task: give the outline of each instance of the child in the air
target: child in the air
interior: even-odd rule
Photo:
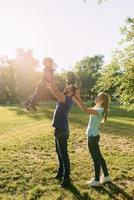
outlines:
[[[52,75],[53,75],[55,70],[55,66],[54,62],[52,58],[47,57],[43,59],[43,64],[44,66],[42,79],[38,82],[37,86],[33,94],[29,97],[25,103],[26,109],[29,111],[31,109],[35,111],[36,111],[36,107],[38,104],[38,103],[42,98],[45,92],[45,90],[47,87],[48,81],[47,77],[48,73]]]

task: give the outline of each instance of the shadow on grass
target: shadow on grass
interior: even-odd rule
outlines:
[[[123,116],[130,118],[134,119],[133,118],[134,114],[134,110],[130,111],[126,111],[128,110],[122,108],[118,105],[114,104],[111,104],[109,108],[110,110],[109,115],[112,117],[118,117],[116,116],[121,117],[125,117]]]
[[[8,108],[10,109],[8,110],[15,111],[17,115],[25,115],[30,118],[33,118],[35,120],[42,120],[46,118],[51,119],[52,119],[53,113],[52,107],[50,110],[48,107],[48,109],[41,107],[42,108],[37,108],[37,111],[30,111],[28,112],[25,108],[21,106],[17,107],[18,106],[13,106]]]
[[[134,129],[134,125],[130,124],[128,124],[121,122],[121,123],[119,122],[107,121],[106,124],[104,124],[101,128],[101,132],[108,134],[119,136],[132,136],[134,135],[133,131]],[[73,124],[75,127],[75,125],[86,129],[89,119],[88,121],[86,117],[84,116],[86,115],[79,114],[81,115],[77,114],[77,117],[73,115],[75,115],[75,113],[72,115],[70,115],[69,120],[69,122]]]
[[[38,108],[37,112],[31,111],[33,112],[28,112],[24,107],[16,105],[13,105],[9,107],[7,106],[9,110],[14,111],[18,114],[16,115],[27,115],[27,117],[32,118],[35,120],[43,120],[46,118],[50,120],[52,120],[53,114],[55,108],[55,104],[57,104],[53,102],[49,102],[44,104],[39,107]],[[131,124],[126,124],[125,121],[115,122],[117,121],[113,121],[109,120],[102,128],[102,132],[109,134],[109,133],[114,135],[123,136],[132,136],[133,134],[133,130],[134,126]],[[82,128],[87,126],[89,119],[88,120],[88,115],[85,114],[81,111],[75,106],[74,106],[69,115],[69,123],[70,123],[75,126],[81,126]],[[133,112],[127,112],[127,111],[117,107],[118,106],[112,106],[111,111],[111,116],[115,116],[115,118],[118,116],[126,117],[130,117],[130,120],[133,114]]]
[[[72,183],[71,184],[68,188],[68,192],[69,190],[73,195],[75,199],[80,200],[94,200],[90,197],[89,197],[88,193],[81,194],[77,187]]]
[[[122,199],[127,200],[133,200],[133,197],[131,196],[127,193],[121,188],[117,185],[114,183],[106,183],[103,185],[108,187],[99,187],[94,189],[101,193],[107,193],[111,199],[116,200],[118,200],[118,197],[119,195],[122,196]]]
[[[122,122],[123,123],[109,121],[102,127],[102,131],[107,134],[110,134],[120,136],[133,136],[134,125],[130,124],[126,124]]]

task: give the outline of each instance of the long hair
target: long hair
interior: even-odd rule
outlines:
[[[108,94],[107,94],[103,92],[99,93],[100,98],[101,96],[102,101],[103,101],[101,106],[104,108],[104,116],[102,120],[102,124],[103,123],[107,120],[108,113],[109,99]]]

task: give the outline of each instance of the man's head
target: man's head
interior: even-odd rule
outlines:
[[[77,86],[76,86],[72,84],[64,88],[63,95],[70,96],[74,96],[75,95],[75,91],[78,89]]]

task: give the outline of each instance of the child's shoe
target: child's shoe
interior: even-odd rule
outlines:
[[[71,180],[69,176],[68,178],[64,179],[64,177],[60,185],[61,188],[68,188],[70,186],[71,182]]]
[[[90,179],[92,180],[88,182],[88,185],[92,187],[100,187],[101,186],[101,182],[99,181],[94,180],[96,179]]]
[[[60,181],[62,180],[62,175],[61,174],[57,174],[54,178],[57,180],[61,180]]]
[[[104,176],[102,177],[101,178],[101,183],[103,184],[108,182],[112,182],[111,178],[109,177],[111,176]]]

